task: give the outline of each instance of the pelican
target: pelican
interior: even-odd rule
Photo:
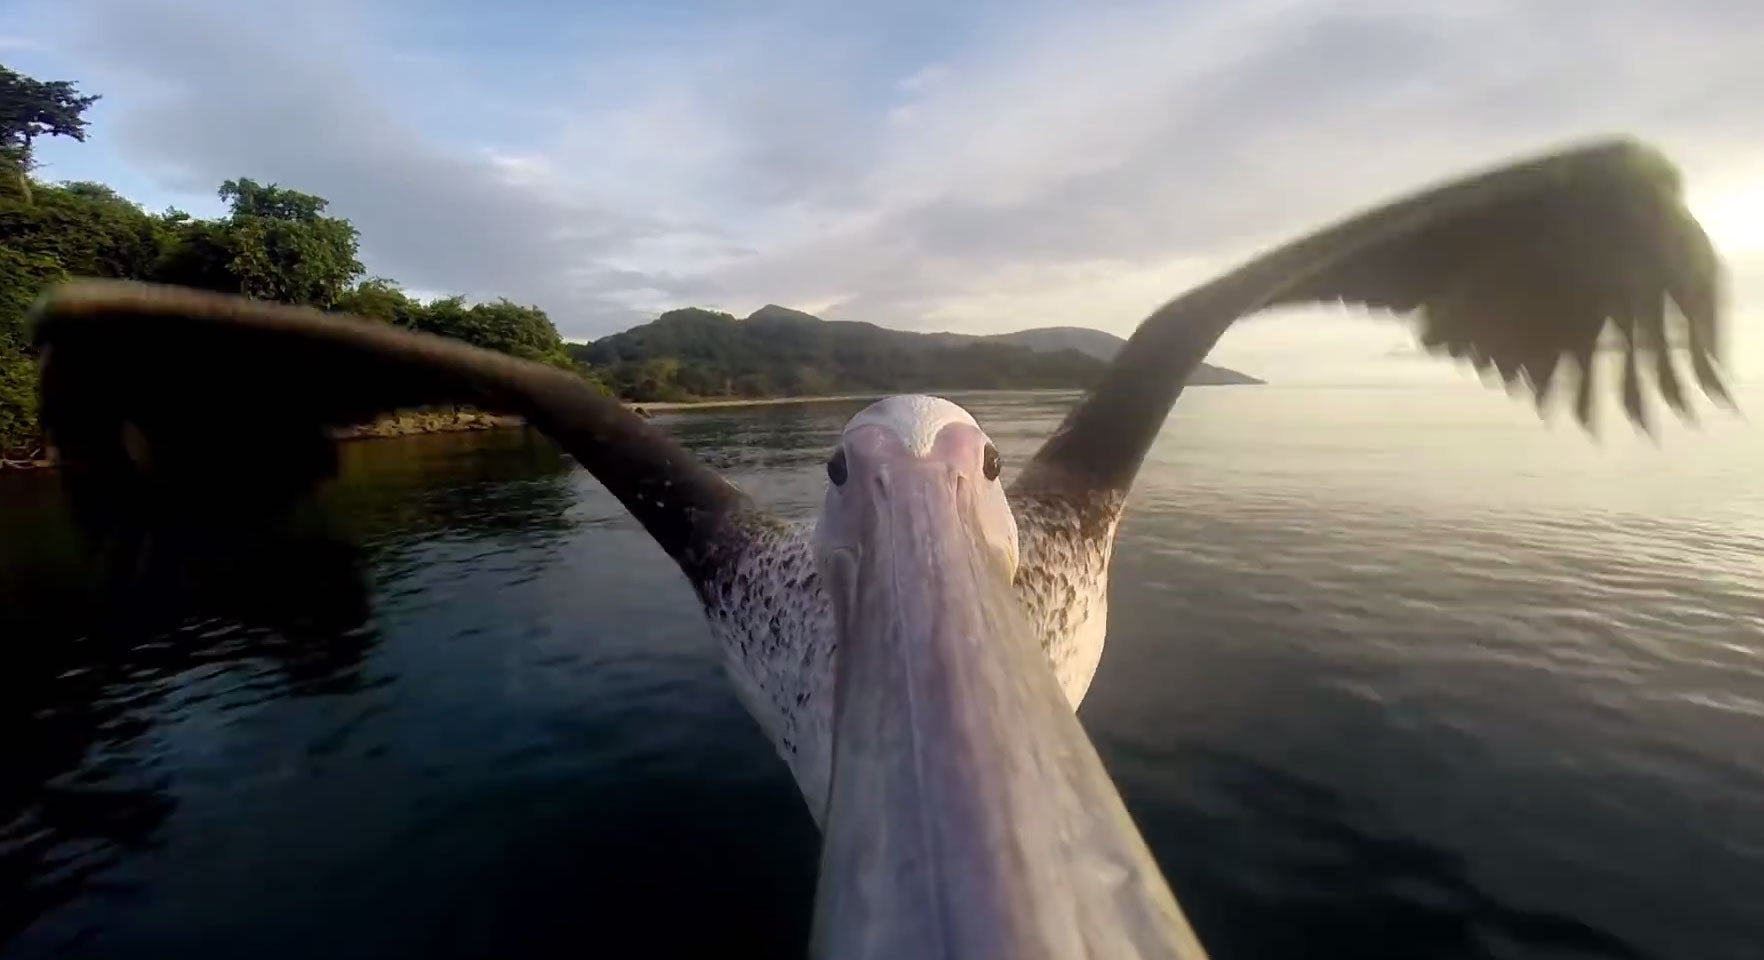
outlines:
[[[827,456],[824,504],[810,523],[778,520],[655,426],[566,371],[361,319],[207,293],[111,281],[81,281],[49,290],[34,309],[44,422],[75,493],[224,514],[289,498],[329,475],[336,455],[325,430],[393,410],[453,402],[518,414],[574,457],[638,520],[694,587],[738,696],[791,771],[824,840],[811,950],[824,957],[1204,957],[1203,951],[1075,717],[1103,653],[1112,544],[1137,470],[1191,372],[1233,322],[1276,306],[1347,302],[1408,320],[1422,343],[1534,394],[1540,411],[1564,357],[1579,368],[1575,415],[1590,428],[1596,351],[1621,350],[1623,406],[1632,422],[1648,426],[1642,366],[1670,408],[1691,416],[1674,357],[1686,355],[1703,394],[1731,407],[1720,373],[1719,263],[1707,236],[1682,204],[1677,170],[1651,147],[1623,138],[1564,149],[1436,186],[1285,244],[1169,302],[1145,319],[1101,378],[1033,457],[1009,476],[985,430],[959,405],[929,396],[890,396],[854,415]]]

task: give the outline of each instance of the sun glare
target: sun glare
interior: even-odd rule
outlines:
[[[1721,254],[1732,256],[1764,253],[1764,181],[1714,192],[1705,199],[1692,201],[1690,205],[1693,213],[1702,224]]]

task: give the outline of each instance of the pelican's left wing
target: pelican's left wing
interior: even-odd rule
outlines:
[[[1715,401],[1731,404],[1722,382],[1718,259],[1707,236],[1682,202],[1679,173],[1660,153],[1633,141],[1616,139],[1540,156],[1421,191],[1278,248],[1166,304],[1141,323],[1095,388],[1078,403],[1014,481],[1010,492],[1024,543],[1018,584],[1058,667],[1073,655],[1087,685],[1093,651],[1062,652],[1057,645],[1094,634],[1098,654],[1109,552],[1126,493],[1188,377],[1224,332],[1239,319],[1279,305],[1342,302],[1387,310],[1414,322],[1422,345],[1497,373],[1508,387],[1523,383],[1542,405],[1565,358],[1580,369],[1575,416],[1589,424],[1595,395],[1594,357],[1609,333],[1622,354],[1621,396],[1629,419],[1646,426],[1646,370],[1667,405],[1688,416],[1687,389],[1673,358],[1688,358],[1695,383]]]

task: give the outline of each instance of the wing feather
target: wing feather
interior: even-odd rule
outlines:
[[[368,320],[194,290],[128,282],[87,280],[52,288],[33,309],[35,340],[42,354],[42,417],[51,440],[66,463],[63,471],[78,510],[101,524],[146,507],[213,524],[283,507],[335,470],[335,453],[329,430],[401,409],[454,403],[519,415],[559,444],[608,488],[691,577],[702,580],[729,548],[737,517],[756,509],[747,497],[663,432],[569,371]]]
[[[1646,368],[1668,407],[1688,417],[1690,408],[1672,354],[1688,354],[1697,384],[1713,401],[1733,405],[1721,376],[1720,266],[1708,237],[1681,201],[1679,174],[1661,154],[1632,140],[1615,140],[1554,153],[1452,182],[1363,213],[1270,252],[1162,307],[1143,322],[1099,383],[1071,412],[1020,475],[1013,493],[1024,496],[1049,483],[1120,492],[1127,489],[1187,378],[1226,329],[1243,317],[1277,306],[1339,302],[1406,318],[1424,349],[1462,360],[1513,389],[1529,389],[1541,410],[1566,357],[1580,369],[1573,403],[1576,418],[1590,429],[1600,385],[1594,355],[1613,348],[1624,353],[1618,388],[1628,419],[1648,425]],[[1682,319],[1683,336],[1669,336],[1668,315]]]
[[[1100,617],[1105,607],[1109,540],[1138,468],[1190,374],[1225,331],[1239,319],[1279,305],[1342,303],[1406,319],[1424,350],[1460,360],[1498,378],[1510,393],[1528,389],[1541,413],[1553,390],[1572,389],[1573,415],[1590,430],[1601,385],[1597,360],[1601,350],[1623,350],[1619,391],[1627,418],[1647,429],[1649,380],[1670,409],[1689,419],[1692,414],[1674,356],[1688,355],[1697,386],[1718,403],[1733,405],[1721,378],[1720,266],[1709,238],[1681,202],[1679,173],[1660,154],[1634,141],[1616,140],[1565,150],[1456,180],[1348,219],[1272,251],[1166,304],[1141,323],[1100,381],[1073,409],[1012,483],[1010,494],[1028,550],[1019,576],[1021,593],[1050,650],[1071,640],[1073,617]],[[1561,372],[1571,364],[1578,373],[1569,389]],[[1100,624],[1085,629],[1100,644]]]

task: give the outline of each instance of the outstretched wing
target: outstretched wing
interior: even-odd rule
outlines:
[[[335,470],[335,452],[329,429],[360,423],[382,413],[428,405],[459,404],[520,415],[563,447],[613,493],[696,584],[709,580],[756,509],[748,498],[663,432],[567,371],[364,319],[186,289],[118,281],[82,281],[53,288],[33,308],[35,341],[42,355],[42,417],[79,511],[98,522],[130,510],[173,510],[215,525],[282,507]]]
[[[1497,371],[1509,385],[1522,380],[1542,403],[1565,356],[1581,368],[1577,416],[1589,423],[1595,387],[1592,358],[1608,328],[1620,334],[1625,363],[1622,392],[1629,417],[1646,423],[1642,366],[1651,367],[1656,389],[1675,410],[1688,410],[1673,351],[1687,354],[1697,381],[1711,398],[1729,403],[1719,372],[1718,260],[1706,235],[1681,202],[1678,173],[1662,155],[1638,143],[1618,141],[1562,152],[1459,180],[1357,216],[1287,245],[1170,302],[1142,322],[1095,389],[1076,407],[1023,471],[1015,488],[1026,492],[1067,477],[1093,488],[1126,489],[1187,378],[1226,329],[1241,317],[1275,306],[1338,301],[1394,311],[1415,323],[1422,345]]]
[[[794,772],[817,817],[825,798],[830,736],[831,610],[816,581],[805,527],[776,520],[661,430],[566,371],[367,320],[191,290],[111,281],[85,281],[53,289],[34,307],[36,341],[42,353],[42,412],[76,511],[102,537],[122,542],[119,552],[133,577],[135,541],[153,539],[141,529],[170,529],[183,545],[197,529],[223,562],[237,557],[278,512],[336,468],[331,428],[362,423],[381,413],[429,405],[458,404],[520,415],[567,451],[620,500],[688,576],[700,597],[737,692]]]
[[[1125,494],[1188,377],[1224,332],[1238,319],[1274,306],[1338,301],[1391,311],[1412,321],[1424,346],[1496,371],[1507,385],[1524,384],[1542,407],[1565,357],[1579,368],[1576,417],[1590,427],[1595,389],[1594,356],[1612,331],[1623,354],[1622,398],[1629,419],[1647,426],[1645,368],[1666,404],[1688,416],[1687,393],[1673,354],[1687,355],[1697,384],[1715,401],[1732,404],[1720,376],[1719,264],[1709,239],[1681,201],[1679,175],[1667,159],[1642,144],[1621,140],[1563,151],[1449,183],[1357,216],[1272,251],[1160,308],[1139,326],[1097,386],[1078,404],[1018,476],[1010,495],[1027,522],[1022,576],[1049,637],[1080,609],[1100,609],[1109,545]]]

